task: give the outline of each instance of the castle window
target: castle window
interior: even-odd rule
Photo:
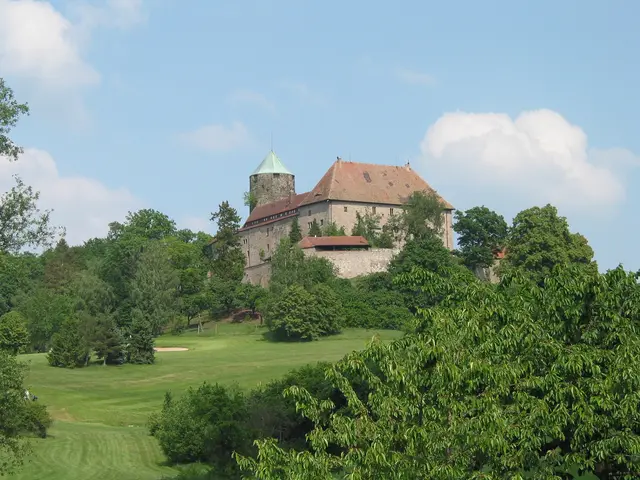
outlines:
[[[348,207],[346,206],[344,206],[344,212],[347,212],[348,211]]]
[[[392,208],[390,208],[390,213],[389,211],[390,215],[392,215],[394,214],[394,209]]]
[[[310,229],[312,225],[312,222],[308,222],[308,228]]]
[[[308,215],[311,216],[311,209],[308,210]]]
[[[270,250],[270,244],[267,244],[267,252],[271,251]]]
[[[267,238],[269,235],[269,227],[267,227],[266,234]]]
[[[322,226],[324,221],[323,220],[322,218],[320,221],[320,226]]]
[[[375,216],[376,212],[376,207],[374,207],[376,206],[372,207],[372,212]]]

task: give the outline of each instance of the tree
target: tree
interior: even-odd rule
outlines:
[[[132,319],[125,345],[126,359],[129,363],[136,364],[153,364],[155,361],[155,344],[153,330],[153,326],[146,314],[138,308],[132,309]]]
[[[148,243],[140,258],[136,272],[130,286],[130,295],[133,309],[137,310],[138,314],[144,317],[144,323],[151,327],[151,331],[154,336],[161,334],[163,329],[172,319],[177,312],[177,305],[176,301],[179,279],[176,271],[169,261],[168,253],[165,245],[156,241]]]
[[[16,355],[29,345],[29,334],[27,328],[27,322],[23,315],[16,311],[12,311],[0,316],[0,349]]]
[[[465,265],[473,270],[477,267],[484,268],[489,268],[493,266],[495,254],[503,248],[507,239],[508,227],[504,217],[486,207],[482,206],[472,208],[466,211],[456,211],[455,216],[456,220],[453,226],[454,231],[458,234],[458,243],[460,247],[460,255]]]
[[[302,239],[302,235],[299,223],[298,217],[294,217],[294,218],[291,225],[291,229],[289,233],[289,239],[291,244],[296,246],[298,242]]]
[[[415,191],[409,197],[403,209],[402,215],[405,230],[407,235],[417,238],[434,235],[441,236],[445,225],[444,218],[445,207],[440,197],[433,191]]]
[[[282,290],[291,285],[300,285],[307,289],[318,283],[326,283],[330,282],[336,278],[335,271],[335,267],[328,259],[317,257],[306,257],[303,251],[296,245],[291,243],[287,237],[281,239],[280,243],[271,257],[271,274],[269,286],[269,291],[276,296],[282,292]]]
[[[308,232],[308,236],[313,237],[321,237],[322,235],[322,231],[316,219],[314,219],[311,223],[311,225]]]
[[[68,317],[61,326],[59,331],[53,335],[51,343],[51,349],[47,355],[47,359],[50,365],[55,367],[72,368],[82,367],[88,364],[90,353],[86,340],[80,331],[81,325],[77,317]]]
[[[421,330],[389,344],[374,341],[366,350],[352,353],[326,371],[327,378],[346,397],[348,406],[336,412],[333,402],[322,401],[300,387],[289,387],[284,394],[296,402],[300,411],[316,425],[308,437],[311,448],[305,452],[283,449],[273,438],[258,441],[257,459],[235,455],[243,469],[255,479],[394,478],[466,479],[471,478],[593,478],[635,478],[640,465],[637,446],[640,441],[640,421],[634,408],[640,385],[640,335],[636,326],[640,310],[639,275],[619,268],[602,275],[574,264],[554,268],[543,288],[522,277],[515,276],[496,288],[481,283],[465,286],[462,303],[444,301],[439,307],[422,312]],[[370,391],[366,396],[359,395],[350,378],[354,375],[367,379]],[[426,277],[416,270],[404,280],[428,287]]]
[[[92,345],[98,359],[103,360],[103,365],[112,364],[118,365],[124,363],[125,359],[125,345],[124,337],[121,331],[118,327],[112,316],[105,314],[100,314],[95,320],[92,333]]]
[[[211,214],[211,220],[217,223],[217,232],[214,238],[212,268],[213,274],[218,277],[239,282],[242,280],[244,274],[245,258],[241,246],[241,242],[238,233],[240,226],[240,217],[235,209],[230,206],[229,202],[225,201],[220,204],[217,212]]]
[[[29,114],[29,108],[27,104],[20,104],[15,98],[12,89],[6,85],[4,79],[0,78],[0,156],[5,156],[12,160],[16,161],[22,152],[22,148],[14,143],[8,136],[14,126],[15,127],[20,117]]]
[[[251,213],[255,207],[257,203],[257,200],[252,192],[248,191],[244,193],[244,205],[248,207],[249,208],[249,212]]]
[[[0,460],[0,476],[10,474],[23,464],[25,455],[29,453],[29,442],[25,436],[35,432],[41,436],[46,436],[46,430],[52,422],[43,405],[34,406],[34,402],[30,402],[25,399],[25,384],[24,380],[27,367],[14,356],[7,352],[0,350],[0,390],[2,394],[2,401],[0,401]]]
[[[323,232],[323,236],[346,236],[346,234],[345,230],[343,226],[338,227],[338,225],[334,222],[329,222],[326,226]]]
[[[318,326],[320,335],[332,335],[340,333],[345,321],[345,312],[340,297],[336,294],[332,288],[325,284],[317,284],[312,287],[311,292],[315,300],[315,309],[309,316],[311,321],[314,321]]]
[[[578,264],[593,269],[597,269],[596,264],[592,260],[594,254],[585,237],[577,233],[571,233],[566,218],[559,216],[556,208],[551,205],[547,205],[543,207],[533,207],[518,213],[514,219],[506,243],[506,254],[498,270],[501,275],[510,274],[516,269],[540,285],[556,265]]]
[[[281,295],[277,297],[266,318],[268,327],[273,333],[276,339],[281,340],[316,340],[322,333],[320,327],[315,320],[318,307],[316,300],[313,295],[306,291],[302,286],[296,285],[292,285],[284,290]]]

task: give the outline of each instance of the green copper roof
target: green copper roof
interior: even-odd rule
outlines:
[[[258,167],[251,175],[264,174],[271,174],[276,173],[293,175],[284,165],[278,157],[273,151],[270,151]]]

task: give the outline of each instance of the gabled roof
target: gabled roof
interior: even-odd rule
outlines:
[[[272,203],[256,206],[252,211],[250,215],[245,222],[243,229],[250,227],[252,222],[297,209],[302,201],[309,194],[307,193],[292,195]],[[273,220],[274,222],[283,216]],[[265,223],[267,222],[261,222],[261,225]]]
[[[257,168],[251,175],[266,174],[271,174],[276,173],[293,175],[284,165],[277,155],[273,151],[270,151]]]
[[[307,236],[298,242],[298,246],[302,249],[305,249],[319,247],[365,247],[369,246],[368,240],[361,236],[333,236],[313,237]]]
[[[344,161],[338,158],[300,205],[306,205],[328,200],[346,201],[395,205],[401,205],[405,203],[410,195],[416,191],[424,191],[431,192],[435,190],[414,171],[408,164],[404,166],[392,166]],[[454,209],[450,203],[443,199],[446,209]]]

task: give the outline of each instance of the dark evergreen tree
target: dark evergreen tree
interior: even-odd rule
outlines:
[[[299,223],[298,217],[295,217],[292,223],[291,228],[289,235],[289,240],[292,245],[296,245],[302,238],[302,234],[301,229]]]
[[[125,361],[124,354],[124,338],[113,317],[109,315],[101,315],[96,320],[93,335],[93,339],[92,344],[97,357],[102,360],[103,365],[112,364],[121,364]]]
[[[218,229],[212,245],[212,272],[218,277],[239,282],[242,280],[245,263],[245,257],[241,247],[241,242],[238,233],[241,219],[236,210],[230,206],[229,202],[225,201],[220,204],[217,212],[211,214],[211,220],[217,223]]]
[[[317,220],[314,219],[309,229],[308,235],[311,237],[321,237],[322,235],[322,231],[317,221]]]
[[[126,345],[126,357],[129,363],[138,364],[153,364],[155,360],[154,339],[152,326],[147,320],[144,314],[140,309],[134,308],[132,312],[132,321],[129,333],[128,343]]]
[[[84,338],[80,331],[79,320],[75,317],[69,317],[64,322],[57,333],[53,335],[51,348],[47,356],[47,360],[51,366],[71,368],[82,367],[88,364],[90,353]]]

